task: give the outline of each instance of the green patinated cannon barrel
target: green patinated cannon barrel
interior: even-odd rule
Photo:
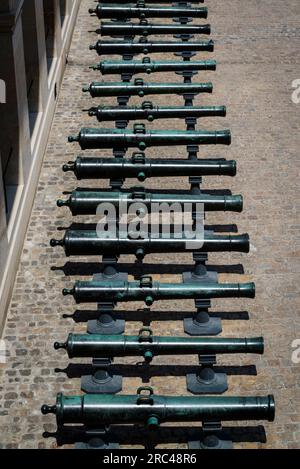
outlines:
[[[202,83],[145,83],[140,77],[132,83],[112,82],[93,82],[88,86],[83,87],[83,92],[89,92],[92,97],[101,97],[124,96],[136,96],[143,97],[147,95],[176,94],[182,94],[180,95],[188,94],[190,95],[202,93],[212,93],[213,89],[212,82]]]
[[[196,160],[163,158],[165,159],[146,159],[143,153],[135,153],[131,159],[119,158],[77,157],[75,161],[63,166],[63,172],[73,171],[78,180],[83,179],[95,179],[99,178],[106,179],[116,178],[114,179],[137,178],[140,182],[148,178],[166,176],[166,177],[179,176],[236,176],[236,161],[232,160],[218,159],[202,159]]]
[[[153,336],[150,328],[143,328],[138,336],[131,335],[123,336],[119,335],[87,334],[69,334],[67,341],[64,343],[55,342],[54,346],[55,350],[64,349],[67,351],[69,358],[91,357],[94,358],[109,358],[129,356],[143,356],[147,361],[151,361],[154,356],[161,355],[165,355],[220,354],[227,354],[248,353],[263,354],[264,350],[264,341],[262,337],[248,338],[202,338],[168,337]]]
[[[137,395],[127,395],[89,394],[81,396],[65,396],[61,394],[57,395],[56,405],[52,407],[44,405],[41,410],[43,414],[54,413],[56,417],[58,426],[69,424],[83,424],[89,427],[93,427],[114,424],[143,424],[155,429],[159,424],[167,422],[190,422],[256,420],[264,420],[273,421],[275,416],[275,404],[273,395],[251,397],[219,396],[155,396],[152,389],[148,388],[151,395],[146,394],[140,388]]]
[[[203,71],[208,70],[212,71],[216,70],[216,61],[212,60],[196,61],[151,61],[147,58],[140,62],[126,61],[104,61],[90,67],[91,69],[100,71],[102,75],[109,75],[125,73],[134,74],[145,73],[149,74],[153,73],[175,71],[173,72],[188,71]]]
[[[97,4],[96,8],[89,9],[89,14],[96,14],[99,19],[104,18],[114,18],[118,19],[135,18],[165,18],[180,17],[203,18],[207,18],[208,14],[208,9],[205,7],[196,8],[182,7],[164,7],[166,6],[152,7],[144,6],[140,7],[129,4],[120,4],[106,5]]]
[[[66,256],[107,255],[118,256],[124,254],[133,254],[139,259],[143,259],[145,255],[152,253],[187,252],[219,252],[223,251],[238,252],[249,252],[249,238],[248,234],[236,235],[216,235],[205,231],[203,239],[197,238],[193,239],[191,246],[189,243],[190,239],[186,238],[183,232],[181,237],[168,236],[168,238],[162,237],[152,237],[149,235],[140,239],[134,239],[130,237],[122,238],[119,236],[105,237],[92,230],[67,230],[63,240],[58,240],[52,239],[50,242],[51,247],[60,246],[64,247]]]
[[[145,102],[140,106],[128,107],[130,106],[122,107],[100,106],[91,108],[89,111],[89,116],[96,116],[99,122],[105,121],[128,120],[140,120],[145,119],[151,122],[156,119],[179,118],[186,118],[191,117],[195,118],[212,117],[222,117],[226,116],[226,106],[178,106],[156,106],[150,102]]]
[[[231,135],[230,130],[213,131],[201,130],[193,131],[171,130],[145,130],[143,125],[136,124],[133,130],[98,128],[82,128],[78,135],[68,137],[69,143],[78,142],[82,150],[91,149],[120,148],[129,148],[136,147],[143,151],[148,147],[159,146],[197,145],[214,145],[218,144],[231,145]]]
[[[99,55],[103,55],[118,54],[122,55],[127,54],[144,54],[168,52],[180,52],[205,51],[212,52],[214,49],[214,40],[206,41],[195,41],[191,42],[183,41],[176,41],[171,42],[167,41],[143,41],[138,42],[128,41],[120,41],[99,41],[94,45],[90,45],[90,50],[96,50]]]
[[[227,283],[223,284],[217,283],[168,283],[152,282],[151,277],[140,281],[127,282],[127,281],[77,281],[72,289],[63,289],[63,296],[72,295],[77,303],[95,303],[104,301],[108,301],[116,303],[120,302],[139,301],[144,301],[147,306],[151,306],[154,301],[162,300],[181,299],[202,299],[225,298],[255,298],[255,287],[254,283]]]
[[[174,35],[185,34],[189,34],[194,35],[205,34],[209,35],[211,32],[211,28],[209,24],[203,25],[199,24],[195,25],[177,24],[137,24],[118,22],[102,22],[99,29],[95,32],[103,36],[133,36],[137,35],[144,36],[170,34]]]
[[[56,204],[60,207],[65,206],[69,207],[73,215],[79,215],[96,214],[99,204],[110,204],[117,208],[123,204],[142,203],[147,210],[151,210],[151,205],[156,203],[155,208],[162,207],[166,207],[166,203],[170,208],[172,204],[179,204],[184,210],[184,204],[189,204],[194,207],[198,204],[203,204],[204,211],[228,211],[241,212],[243,208],[243,199],[241,195],[226,196],[228,195],[193,194],[190,191],[176,194],[157,193],[138,188],[130,190],[126,189],[121,191],[87,190],[82,191],[78,190],[73,191],[68,200],[58,200]]]

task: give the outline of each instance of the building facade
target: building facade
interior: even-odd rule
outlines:
[[[73,31],[81,0],[1,0],[0,5],[0,166],[0,333],[2,328],[10,298],[36,189],[44,153],[59,91],[63,76]]]

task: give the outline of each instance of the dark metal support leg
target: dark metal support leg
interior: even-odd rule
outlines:
[[[231,440],[229,435],[228,435],[222,430],[222,426],[220,422],[203,422],[202,429],[204,435],[202,439],[197,441],[188,441],[188,448],[193,450],[196,449],[233,449],[233,444]]]
[[[191,374],[187,374],[187,389],[194,394],[221,394],[228,390],[228,386],[227,377],[226,373],[216,373],[214,369],[213,370],[213,365],[216,364],[216,355],[199,355],[199,361],[200,369],[198,373]]]
[[[109,428],[100,428],[98,429],[85,429],[85,436],[84,441],[75,443],[74,448],[77,449],[86,449],[90,450],[93,449],[98,450],[102,450],[119,449],[119,443],[110,441],[109,432]]]
[[[195,314],[191,317],[184,318],[184,330],[187,334],[192,336],[203,335],[219,335],[222,331],[222,327],[220,318],[213,318],[208,315],[208,310],[211,305],[210,300],[196,300],[195,303],[197,310]]]
[[[99,316],[96,320],[92,320],[88,321],[88,327],[87,332],[91,334],[120,334],[124,333],[125,329],[125,322],[123,319],[119,319],[115,317],[113,312],[114,308],[114,304],[111,302],[103,302],[98,304]],[[94,280],[100,281],[109,279],[120,280],[128,280],[128,274],[126,273],[119,272],[116,267],[117,258],[103,258],[103,262],[106,264],[104,269],[102,273],[93,276]]]
[[[81,381],[81,390],[87,393],[94,394],[116,394],[122,390],[122,375],[115,375],[110,372],[111,359],[93,359],[92,365],[93,369],[93,373],[90,375],[86,375],[82,376]]]

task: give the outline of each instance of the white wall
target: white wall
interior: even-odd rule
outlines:
[[[5,80],[9,89],[7,93],[8,99],[6,104],[0,104],[0,155],[1,153],[1,144],[6,155],[8,144],[13,148],[9,169],[14,184],[17,183],[17,190],[9,218],[5,213],[4,192],[2,171],[0,163],[0,333],[3,328],[17,270],[26,231],[34,199],[42,162],[55,109],[56,101],[55,86],[58,91],[62,81],[67,56],[77,16],[80,0],[67,0],[67,15],[62,30],[60,12],[60,0],[55,0],[55,55],[49,74],[47,67],[43,10],[43,0],[0,0],[0,78]],[[30,132],[24,53],[22,22],[22,6],[25,1],[31,1],[35,4],[36,18],[36,27],[39,62],[39,104],[38,109],[40,113],[36,121],[33,133]],[[9,134],[11,141],[7,142]]]

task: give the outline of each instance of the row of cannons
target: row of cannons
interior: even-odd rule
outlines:
[[[82,128],[77,135],[69,137],[69,143],[78,143],[82,150],[111,149],[113,157],[81,156],[63,165],[63,171],[72,173],[79,180],[108,180],[110,188],[76,188],[68,197],[57,201],[58,206],[69,210],[73,216],[89,216],[89,224],[71,226],[60,239],[51,239],[51,246],[64,249],[66,256],[102,256],[102,270],[92,262],[84,265],[82,274],[93,273],[93,280],[78,281],[70,288],[63,288],[63,296],[72,296],[77,304],[95,304],[97,310],[87,313],[87,334],[70,333],[65,342],[55,342],[54,349],[66,351],[69,358],[90,359],[88,366],[71,364],[63,371],[70,377],[81,376],[81,395],[68,396],[58,393],[55,406],[42,406],[42,414],[56,414],[58,430],[55,435],[59,444],[75,443],[77,448],[118,448],[120,444],[139,444],[150,448],[162,443],[187,443],[190,449],[231,448],[234,441],[266,441],[263,426],[222,427],[222,422],[274,420],[275,411],[274,396],[221,396],[228,390],[227,368],[215,367],[218,354],[264,354],[264,337],[236,338],[217,337],[222,331],[222,317],[210,313],[211,301],[216,298],[255,298],[255,283],[219,283],[218,270],[207,265],[209,252],[249,252],[249,234],[235,234],[235,225],[203,225],[202,237],[190,240],[183,231],[179,235],[174,227],[167,235],[163,230],[163,221],[157,222],[156,232],[130,233],[121,223],[123,204],[132,208],[135,215],[144,216],[162,204],[184,208],[188,205],[193,227],[208,212],[243,212],[243,197],[227,191],[202,190],[203,176],[235,176],[237,171],[236,161],[222,158],[198,158],[199,147],[210,145],[231,145],[230,130],[197,130],[198,119],[226,116],[225,106],[194,106],[194,98],[201,93],[213,93],[212,82],[194,82],[193,77],[200,71],[210,72],[217,68],[214,60],[191,60],[196,53],[214,51],[213,40],[196,40],[194,36],[211,34],[210,24],[193,24],[193,18],[207,18],[208,9],[198,5],[201,1],[160,2],[139,0],[132,4],[118,4],[111,1],[98,2],[89,14],[111,22],[102,22],[96,32],[102,37],[109,36],[110,40],[101,39],[89,47],[100,55],[121,56],[122,60],[104,60],[90,68],[96,73],[121,76],[121,82],[94,81],[82,90],[98,100],[87,111],[90,117],[100,122],[115,122],[115,128]],[[187,365],[184,369],[187,391],[194,395],[176,396],[159,396],[147,385],[138,389],[136,395],[121,394],[123,376],[139,376],[145,382],[149,381],[153,373],[163,377],[169,369],[174,376],[182,375],[182,365],[152,365],[156,356],[187,356]],[[152,254],[177,253],[192,253],[193,266],[159,266],[182,276],[182,283],[154,281],[148,270],[153,266],[144,263],[144,258]],[[126,181],[133,179],[141,182],[158,177],[189,178],[190,190],[150,190],[143,187],[123,188]],[[184,337],[155,335],[147,324],[156,316],[158,320],[183,318]],[[155,301],[194,299],[195,312],[155,312],[150,309]],[[159,106],[149,100],[135,106],[128,105],[132,96],[146,97],[181,95],[185,105]],[[148,130],[142,121],[175,119],[185,119],[186,130]],[[187,158],[175,158],[164,152],[164,158],[146,157],[146,150],[151,147],[174,148],[179,146],[187,147]],[[174,71],[184,82],[148,82],[134,75]],[[107,217],[107,226],[114,222],[115,229],[99,232],[97,222],[102,206],[114,207],[114,214]],[[136,335],[124,335],[126,317],[146,323]],[[146,307],[141,311],[114,311],[118,303],[142,301]],[[147,54],[175,53],[176,59],[159,61],[150,59]],[[143,361],[132,365],[113,363],[117,357],[136,357]],[[101,98],[116,97],[117,105],[101,106]],[[136,263],[118,263],[119,257],[135,255]],[[170,18],[170,23],[149,23],[149,18]],[[187,366],[192,355],[198,356],[199,366]],[[159,41],[149,40],[150,35],[159,35]],[[136,149],[130,158],[126,155],[130,148]],[[91,217],[95,217],[95,223],[90,223]]]

